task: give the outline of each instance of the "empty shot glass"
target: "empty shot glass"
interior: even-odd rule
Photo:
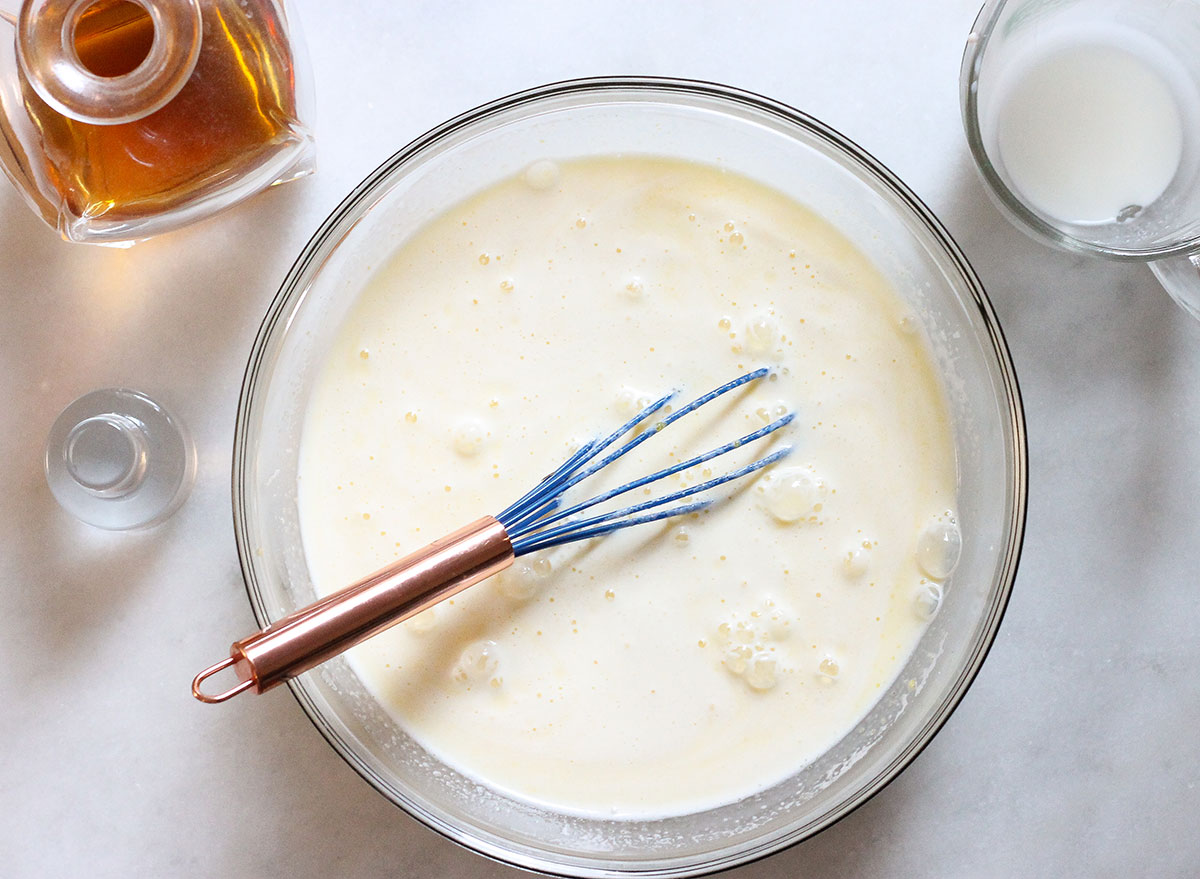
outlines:
[[[197,460],[194,444],[179,418],[145,395],[128,389],[102,389],[85,394],[66,407],[53,424],[45,449],[44,469],[51,492],[63,508],[83,522],[109,530],[126,530],[154,525],[171,515],[183,503],[194,481]]]

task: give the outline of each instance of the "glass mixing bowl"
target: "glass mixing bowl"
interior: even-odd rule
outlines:
[[[341,657],[291,682],[292,692],[330,744],[380,792],[431,828],[479,853],[517,866],[571,876],[689,876],[730,868],[811,836],[859,806],[896,776],[931,739],[963,696],[993,641],[1012,587],[1023,532],[1026,498],[1026,440],[1018,389],[1006,346],[984,291],[960,250],[929,210],[891,173],[854,144],[819,122],[778,102],[723,86],[667,79],[603,78],[548,85],[495,101],[442,124],[393,155],[346,198],[303,249],[271,306],[254,345],[241,393],[234,450],[234,519],[242,569],[258,623],[265,626],[315,598],[297,521],[297,461],[302,421],[313,383],[338,327],[367,278],[397,245],[447,207],[542,158],[649,153],[712,164],[766,183],[823,215],[872,259],[920,316],[945,383],[954,427],[963,551],[940,610],[897,679],[863,720],[824,756],[766,791],[719,808],[656,820],[610,820],[561,814],[503,795],[465,777],[424,750],[382,710]]]

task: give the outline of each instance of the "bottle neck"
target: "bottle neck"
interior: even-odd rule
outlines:
[[[191,76],[200,50],[202,27],[199,0],[26,0],[17,19],[16,49],[21,70],[37,94],[52,108],[73,119],[94,124],[121,124],[148,116],[172,100]]]

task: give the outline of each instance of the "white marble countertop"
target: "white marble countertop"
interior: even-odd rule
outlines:
[[[1200,868],[1200,348],[1200,334],[1141,267],[1095,262],[1050,251],[1008,226],[987,199],[971,164],[958,119],[959,56],[979,0],[846,0],[836,3],[391,3],[381,0],[336,4],[300,0],[317,84],[318,176],[272,191],[213,220],[124,251],[66,245],[35,219],[6,184],[0,188],[0,549],[0,872],[7,876],[517,876],[443,840],[380,797],[329,748],[285,690],[211,709],[190,698],[189,678],[254,623],[238,572],[230,511],[230,462],[236,398],[246,358],[261,316],[299,248],[341,197],[388,154],[442,119],[499,95],[544,82],[583,75],[638,73],[712,79],[763,93],[806,110],[854,139],[902,177],[943,220],[981,274],[1008,336],[1027,407],[1032,487],[1024,557],[1007,618],[981,675],[942,733],[902,776],[866,806],[815,839],[733,874],[746,879],[791,876],[1194,876]],[[138,534],[104,534],[77,523],[54,505],[38,460],[53,417],[81,392],[117,384],[141,388],[181,413],[197,439],[201,469],[192,497],[166,525]]]

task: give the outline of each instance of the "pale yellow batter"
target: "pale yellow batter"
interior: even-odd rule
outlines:
[[[405,243],[367,285],[329,355],[311,401],[301,445],[300,504],[304,545],[318,590],[327,593],[483,514],[496,514],[562,461],[581,439],[613,430],[648,400],[679,386],[685,400],[762,364],[777,368],[776,376],[657,435],[592,487],[646,473],[743,434],[791,409],[799,414],[775,441],[738,452],[730,468],[787,443],[791,456],[704,513],[526,557],[511,570],[353,650],[350,661],[369,688],[411,734],[445,761],[497,789],[563,809],[599,815],[648,816],[687,812],[744,797],[791,774],[847,734],[896,675],[941,599],[938,584],[957,558],[954,449],[943,395],[920,329],[897,293],[831,225],[771,189],[706,166],[646,157],[540,163],[447,212]],[[708,478],[701,468],[670,481],[666,491]]]

